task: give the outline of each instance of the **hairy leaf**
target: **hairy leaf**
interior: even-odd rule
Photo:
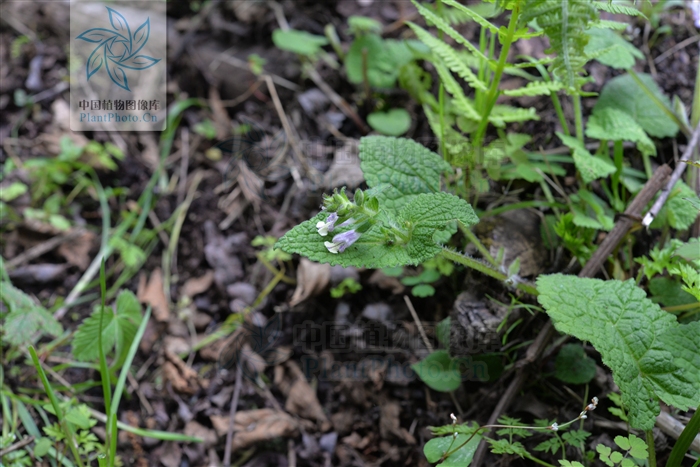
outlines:
[[[436,233],[443,231],[455,220],[466,227],[476,224],[478,220],[470,205],[458,197],[446,193],[418,194],[399,211],[394,219],[386,211],[379,215],[378,223],[361,235],[359,239],[343,252],[338,254],[330,253],[323,243],[325,239],[318,234],[316,223],[327,218],[328,213],[324,212],[292,229],[279,240],[276,246],[289,253],[298,253],[314,261],[336,265],[375,268],[393,267],[403,265],[417,265],[437,255],[443,249],[433,238]],[[382,226],[397,226],[406,231],[408,238],[406,243],[392,241],[380,230]]]
[[[556,274],[538,277],[538,299],[552,319],[557,330],[589,342],[600,352],[604,363],[612,369],[614,380],[620,389],[625,406],[629,407],[630,426],[646,430],[652,429],[659,411],[658,399],[684,410],[700,401],[694,377],[676,363],[677,358],[672,351],[665,347],[662,336],[679,326],[674,316],[663,311],[646,297],[646,293],[631,280],[624,282],[614,280],[604,281]]]
[[[359,155],[363,173],[369,187],[375,187],[381,185],[388,185],[378,195],[381,208],[398,209],[408,202],[417,195],[423,193],[434,193],[440,191],[440,178],[442,173],[451,170],[450,166],[440,156],[414,141],[408,139],[377,136],[370,136],[360,139]]]

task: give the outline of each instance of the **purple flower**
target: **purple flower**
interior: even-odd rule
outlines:
[[[324,244],[329,251],[330,252],[335,254],[343,252],[346,248],[350,246],[360,238],[360,234],[358,234],[355,230],[351,230],[334,236],[332,242],[324,242]]]
[[[322,221],[317,222],[316,227],[318,229],[318,233],[322,236],[327,236],[328,232],[332,232],[335,227],[335,222],[337,221],[338,217],[337,213],[333,212],[327,217],[326,222]]]

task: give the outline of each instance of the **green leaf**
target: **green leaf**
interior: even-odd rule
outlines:
[[[499,28],[487,20],[482,16],[475,11],[480,5],[471,5],[468,7],[461,4],[454,0],[445,0],[441,3],[453,7],[468,17],[473,20],[483,28],[487,28],[489,30],[493,33],[498,33]]]
[[[314,35],[305,31],[295,30],[290,30],[284,31],[280,29],[275,29],[272,34],[272,39],[275,46],[282,50],[288,51],[310,57],[318,54],[322,46],[328,45],[328,40],[323,36]]]
[[[561,446],[560,440],[555,437],[544,441],[534,447],[534,451],[547,452],[551,452],[552,455],[556,455]]]
[[[8,282],[2,281],[0,285],[0,298],[6,305],[9,311],[4,319],[3,332],[3,341],[16,346],[28,343],[38,331],[42,335],[48,334],[54,336],[60,335],[63,331],[61,324],[43,307],[35,302],[31,297]]]
[[[676,364],[674,354],[662,345],[660,337],[673,328],[679,326],[674,316],[664,312],[647,298],[645,292],[636,286],[633,280],[625,281],[587,279],[557,274],[538,277],[538,299],[552,319],[557,330],[589,342],[601,353],[603,363],[612,369],[614,380],[620,389],[625,406],[629,407],[630,426],[646,430],[652,428],[659,411],[658,399],[684,410],[691,405],[697,405],[700,399],[693,377],[689,376],[687,371]]]
[[[675,186],[664,207],[669,225],[674,228],[680,230],[686,230],[693,224],[699,213],[692,204],[687,201],[689,199],[695,202],[700,202],[700,200],[693,190],[682,181],[678,181]]]
[[[588,121],[586,129],[586,136],[601,140],[611,140],[615,141],[622,140],[635,142],[641,153],[645,155],[656,155],[656,149],[653,142],[646,134],[641,126],[625,111],[609,107],[602,107],[595,106],[591,116]]]
[[[509,439],[500,439],[496,440],[488,438],[487,437],[487,441],[491,444],[491,452],[495,454],[506,454],[517,455],[523,457],[528,453],[525,447],[519,442],[510,442]]]
[[[382,23],[372,18],[364,16],[352,15],[347,20],[349,28],[352,34],[356,35],[364,33],[381,33],[382,27]]]
[[[461,58],[458,52],[448,44],[441,40],[436,38],[423,28],[409,21],[408,24],[419,39],[429,47],[435,55],[444,61],[445,65],[452,71],[462,78],[473,88],[485,91],[487,90],[487,85],[475,75],[469,67]]]
[[[503,94],[514,97],[529,96],[539,96],[544,95],[548,96],[552,93],[555,93],[564,87],[562,83],[558,81],[535,81],[529,83],[525,86],[517,89],[504,90]]]
[[[427,460],[432,463],[440,461],[442,457],[451,447],[454,448],[465,442],[471,435],[463,434],[458,434],[456,439],[451,436],[433,438],[425,443],[423,450]],[[441,463],[435,467],[466,467],[470,465],[475,452],[482,438],[480,435],[475,435],[469,442]]]
[[[582,346],[578,344],[568,344],[563,346],[556,358],[555,363],[555,376],[560,380],[566,383],[573,384],[585,384],[591,381],[595,377],[596,369],[594,360],[587,356]]]
[[[453,98],[451,103],[461,115],[464,118],[472,120],[479,120],[480,115],[476,110],[471,100],[466,96],[462,87],[454,78],[442,61],[436,60],[434,63],[435,68],[445,89]]]
[[[649,280],[649,290],[652,295],[652,301],[659,303],[666,307],[686,305],[697,301],[692,295],[684,291],[678,281],[668,277],[655,277]]]
[[[98,346],[100,325],[100,315],[102,315],[102,340],[103,348],[105,355],[115,346],[117,358],[120,359],[130,346],[142,317],[140,304],[134,294],[129,291],[122,291],[117,298],[115,313],[111,307],[106,307],[104,314],[97,308],[78,328],[73,339],[73,356],[80,361],[91,361],[99,359],[99,350]]]
[[[411,291],[412,295],[416,297],[424,298],[429,296],[433,296],[435,293],[435,288],[428,284],[420,284],[413,287]]]
[[[11,201],[22,195],[28,191],[28,187],[23,182],[15,181],[8,186],[4,187],[0,190],[0,200],[7,202]]]
[[[595,8],[614,14],[618,14],[630,16],[640,16],[646,19],[648,18],[640,11],[636,8],[630,3],[626,4],[618,1],[614,2],[610,1],[595,1],[594,4]]]
[[[375,130],[386,135],[393,136],[399,136],[405,133],[410,129],[411,121],[410,115],[405,109],[399,108],[395,108],[382,112],[373,112],[367,116],[367,123]]]
[[[451,319],[448,315],[448,317],[442,320],[437,324],[436,329],[436,336],[439,342],[445,347],[449,347],[450,341]]]
[[[461,385],[461,376],[458,365],[458,361],[451,358],[446,350],[438,350],[433,352],[416,364],[411,365],[411,367],[425,384],[436,391],[445,392],[455,391]]]
[[[416,265],[437,255],[443,248],[432,238],[436,232],[444,231],[451,222],[457,221],[468,227],[477,223],[478,219],[469,204],[454,195],[444,193],[418,194],[400,210],[395,219],[385,212],[378,215],[378,223],[362,234],[357,241],[340,254],[330,253],[324,244],[325,238],[319,235],[316,227],[317,221],[324,221],[329,214],[324,212],[292,229],[280,239],[276,246],[289,253],[298,253],[314,261],[336,265],[375,268],[393,267],[403,265]],[[382,226],[393,226],[404,228],[409,239],[407,243],[391,242],[382,231]]]
[[[637,59],[643,59],[645,55],[633,45],[618,34],[611,30],[598,27],[594,27],[588,31],[591,37],[584,50],[590,56],[595,55],[596,60],[605,65],[617,69],[627,69],[632,68],[635,64]]]
[[[594,156],[588,151],[580,140],[574,137],[565,135],[559,132],[555,132],[565,145],[572,149],[572,156],[576,167],[585,183],[587,184],[597,179],[605,177],[615,172],[616,168],[614,164],[608,160]]]
[[[419,194],[440,192],[440,177],[442,173],[451,170],[450,165],[438,155],[425,147],[409,139],[377,136],[369,136],[360,139],[359,155],[361,162],[361,168],[369,187],[374,187],[385,184],[389,185],[378,196],[382,208],[398,209]]]
[[[662,110],[654,102],[628,73],[614,78],[606,83],[592,111],[596,113],[606,108],[610,108],[622,111],[631,116],[649,135],[661,138],[675,136],[678,131],[678,125]],[[670,101],[663,93],[650,75],[639,73],[638,77],[654,94],[660,101],[670,108]]]
[[[668,330],[661,335],[660,339],[665,349],[671,352],[674,358],[674,361],[677,366],[686,370],[688,375],[692,380],[694,377],[696,388],[700,386],[700,354],[697,349],[700,349],[700,321],[695,321],[690,323],[677,326]]]

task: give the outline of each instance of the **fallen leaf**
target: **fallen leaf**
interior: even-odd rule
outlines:
[[[65,278],[65,272],[68,267],[68,264],[55,264],[47,263],[45,264],[32,264],[19,267],[8,272],[9,276],[12,281],[16,281],[25,284],[32,284],[34,283],[41,284],[54,281]]]
[[[331,266],[328,264],[322,264],[313,262],[305,258],[301,258],[297,271],[297,286],[291,298],[289,305],[293,307],[305,300],[320,293],[328,285],[330,278]]]
[[[232,441],[232,450],[236,450],[246,448],[260,442],[280,437],[294,437],[298,435],[298,425],[292,416],[282,411],[267,408],[254,410],[237,412],[234,417],[234,435]],[[219,437],[226,436],[229,428],[229,417],[212,415],[210,419]]]
[[[402,440],[408,444],[415,444],[416,442],[415,438],[405,429],[400,426],[400,421],[399,417],[400,413],[400,407],[398,402],[392,401],[381,404],[380,421],[379,426],[380,430],[380,434],[383,439],[398,439]]]
[[[208,385],[208,380],[199,378],[197,372],[180,359],[177,355],[165,350],[165,356],[166,360],[162,367],[163,376],[166,381],[170,382],[174,390],[178,392],[191,395],[196,393],[201,388],[205,389]]]
[[[328,431],[332,426],[319,402],[315,392],[307,381],[304,374],[295,361],[288,361],[283,365],[275,366],[274,382],[287,397],[285,405],[285,409],[291,413],[311,420],[315,420],[320,426],[321,431]]]
[[[214,271],[208,270],[203,276],[188,279],[181,288],[180,293],[182,297],[186,296],[191,298],[208,290],[214,282]]]
[[[209,447],[214,445],[217,441],[217,435],[216,431],[208,428],[193,420],[188,422],[187,422],[184,428],[184,433],[186,436],[190,436],[198,438],[202,440],[205,447]]]
[[[75,237],[69,238],[57,248],[57,252],[67,260],[69,264],[71,264],[83,271],[88,267],[91,261],[89,254],[93,246],[94,239],[96,238],[95,234],[86,230]]]
[[[400,294],[404,292],[405,286],[401,283],[397,277],[392,277],[387,275],[383,273],[381,269],[376,269],[372,274],[368,280],[369,284],[378,286],[380,288],[386,290],[391,290],[392,294]]]
[[[150,279],[147,284],[145,274],[141,273],[137,293],[138,298],[141,302],[152,306],[153,311],[153,315],[158,322],[167,322],[170,318],[170,308],[164,292],[162,272],[160,268],[156,268],[151,274]]]

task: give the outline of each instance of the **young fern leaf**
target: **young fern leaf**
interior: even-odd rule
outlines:
[[[542,81],[538,82],[530,82],[524,87],[504,91],[503,94],[514,97],[531,96],[539,96],[544,95],[548,96],[552,93],[555,93],[563,88],[563,84],[560,82],[547,82]]]
[[[608,12],[614,14],[621,14],[629,16],[640,16],[646,19],[648,18],[639,10],[637,8],[619,3],[614,3],[606,1],[597,1],[592,3],[596,9]]]
[[[493,24],[469,8],[453,0],[443,0],[442,4],[448,5],[454,7],[454,11],[458,11],[477,23],[483,28],[487,28],[493,33],[498,33],[499,30],[498,27]]]
[[[466,96],[462,88],[450,73],[446,66],[440,61],[436,61],[434,65],[446,90],[453,96],[454,104],[465,117],[474,120],[479,120],[480,116],[470,101]]]
[[[442,58],[446,66],[466,81],[473,88],[486,91],[487,87],[485,83],[479,79],[463,61],[456,50],[449,45],[438,39],[432,36],[429,32],[417,25],[409,22],[408,24],[415,33],[417,37],[431,49],[436,56]]]
[[[556,53],[556,57],[552,65],[552,73],[570,89],[574,89],[576,77],[588,60],[584,51],[589,37],[586,31],[591,21],[597,19],[598,14],[596,8],[587,0],[527,0],[521,15],[521,24],[526,24],[534,19],[543,30],[550,40],[550,48],[547,53]]]
[[[413,2],[422,16],[428,21],[436,26],[440,30],[452,38],[458,43],[464,46],[472,52],[476,56],[482,60],[488,61],[488,58],[477,48],[469,41],[465,39],[462,35],[453,28],[445,21],[432,11],[414,0]]]

